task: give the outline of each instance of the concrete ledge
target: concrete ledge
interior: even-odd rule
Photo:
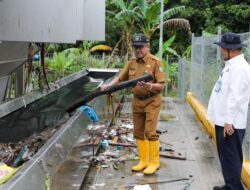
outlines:
[[[242,179],[245,184],[249,190],[250,188],[250,161],[244,160],[243,164],[242,175]]]
[[[206,114],[207,110],[206,109],[199,101],[199,100],[194,97],[193,97],[191,92],[188,92],[186,98],[186,100],[191,106],[195,112],[197,117],[202,123],[204,128],[214,141],[215,143],[215,135],[214,124],[210,121],[206,119]],[[244,160],[243,163],[242,176],[242,180],[249,190],[250,188],[250,161],[248,160]]]
[[[191,106],[195,112],[198,118],[203,124],[204,129],[205,129],[210,136],[211,136],[215,143],[215,135],[214,124],[210,121],[206,119],[206,114],[207,110],[206,109],[197,99],[193,97],[191,92],[188,92],[186,98],[187,101]]]

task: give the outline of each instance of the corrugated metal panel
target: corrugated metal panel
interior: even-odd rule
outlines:
[[[20,42],[10,42],[4,41],[6,42],[0,42],[0,62],[8,60],[14,60],[22,58],[27,58],[28,54],[28,43]]]
[[[7,41],[24,41],[47,42],[54,42],[75,43],[76,39],[76,0],[45,0],[41,1],[27,0],[0,0],[0,40]]]
[[[105,39],[105,0],[84,0],[83,3],[83,29],[80,39],[85,40],[95,40],[104,41]],[[77,26],[81,26],[80,24]],[[78,0],[80,1],[82,0]]]
[[[71,43],[74,43],[78,40],[104,40],[105,34],[105,0],[45,0],[41,1],[27,0],[0,0],[0,40],[7,41],[18,41],[41,42]]]
[[[28,54],[28,43],[20,42],[3,42],[1,43],[0,44],[0,78],[5,76],[9,75],[27,60]]]

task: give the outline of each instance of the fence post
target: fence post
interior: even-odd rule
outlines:
[[[221,63],[221,53],[220,48],[221,47],[217,46],[217,63],[216,67],[217,71],[216,69],[217,75],[218,77],[220,74],[221,67],[220,69]],[[219,41],[221,36],[221,27],[218,27],[217,30],[217,41]]]
[[[163,38],[163,24],[164,10],[164,0],[161,0],[161,7],[160,22],[160,31],[159,46],[159,56],[162,61],[162,52]]]
[[[194,33],[192,33],[191,48],[191,56],[190,71],[190,81],[189,88],[192,93],[193,90],[193,66],[194,52],[194,48],[195,50],[194,45]]]
[[[166,83],[165,88],[165,97],[167,97],[168,89],[168,79],[169,67],[168,69],[169,64],[168,66],[169,58],[167,54],[166,59],[166,67],[165,80]]]
[[[181,85],[182,81],[181,74],[182,70],[181,72],[182,66],[182,64],[180,60],[180,57],[178,57],[178,88],[177,86],[178,90],[178,94],[181,100],[182,100],[182,96]]]
[[[178,90],[179,96],[183,102],[185,99],[185,73],[184,60],[180,57],[178,57]]]
[[[105,53],[103,51],[102,56],[102,60],[104,63],[105,59]]]
[[[201,57],[201,81],[200,79],[201,84],[200,89],[201,87],[200,92],[200,97],[199,97],[202,103],[204,103],[204,86],[203,81],[204,83],[203,79],[204,81],[204,39],[205,31],[202,31],[202,40],[201,44],[202,42]]]

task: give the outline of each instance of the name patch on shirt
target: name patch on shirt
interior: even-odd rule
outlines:
[[[221,90],[222,82],[223,81],[219,80],[216,82],[215,91],[215,92],[219,93]]]

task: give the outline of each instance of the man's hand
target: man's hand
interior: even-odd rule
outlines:
[[[233,125],[231,124],[229,124],[225,123],[224,128],[224,135],[223,133],[224,139],[227,135],[231,135],[229,136],[233,135],[234,131]]]
[[[108,89],[112,86],[109,84],[104,84],[100,87],[101,89],[101,91],[103,91]]]
[[[118,84],[120,82],[118,77],[115,77],[112,81],[107,84],[104,84],[100,87],[101,91],[107,90],[108,89],[114,85]]]
[[[145,88],[151,90],[152,88],[152,86],[153,84],[149,82],[139,81],[137,82],[137,86],[138,86],[142,88]]]

